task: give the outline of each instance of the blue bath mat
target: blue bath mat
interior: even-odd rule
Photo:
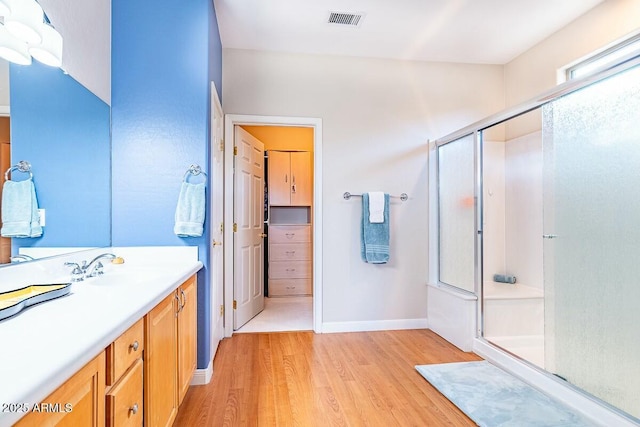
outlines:
[[[499,368],[485,361],[474,362],[451,363],[416,366],[417,371],[462,411],[481,427],[543,427],[596,426],[572,409],[553,399]]]

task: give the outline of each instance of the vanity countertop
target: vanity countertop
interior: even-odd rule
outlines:
[[[88,258],[104,252],[112,252],[125,258],[125,263],[120,265],[105,263],[105,275],[72,284],[68,295],[30,307],[15,316],[0,321],[0,427],[10,425],[26,414],[17,410],[40,402],[104,349],[182,283],[201,269],[203,265],[197,258],[197,248],[180,248],[175,248],[182,256],[173,256],[168,248],[160,249],[160,256],[151,248],[113,248],[97,250],[83,255]],[[42,268],[38,260],[27,266],[19,266],[22,270]],[[51,278],[52,282],[62,279],[59,275]],[[57,259],[57,263],[64,264],[65,259]],[[0,275],[7,272],[3,268]]]

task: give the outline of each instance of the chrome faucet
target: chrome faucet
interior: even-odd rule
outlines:
[[[84,273],[79,264],[74,262],[65,262],[65,266],[73,267],[73,269],[71,272],[71,282],[76,282],[83,281],[84,279]]]
[[[105,253],[95,257],[95,258],[88,263],[84,260],[81,269],[86,277],[93,277],[104,274],[102,262],[99,261],[102,259],[107,259],[112,260],[118,257],[111,253]],[[93,269],[90,268],[93,266]]]
[[[34,260],[34,258],[28,255],[23,254],[20,254],[13,256],[9,259],[12,263],[17,262],[22,262],[32,260]]]

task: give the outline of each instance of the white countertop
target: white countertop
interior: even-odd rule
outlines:
[[[90,259],[98,253],[112,252],[125,258],[125,263],[120,265],[105,263],[105,272],[103,276],[74,283],[68,295],[30,307],[10,318],[0,321],[0,404],[32,404],[40,402],[98,354],[188,278],[201,269],[203,264],[197,259],[197,248],[177,247],[178,257],[169,248],[162,248],[159,252],[151,248],[110,248],[72,255],[74,262],[80,259]],[[49,284],[62,279],[68,281],[70,275],[61,276],[57,266],[67,259],[58,257],[54,260],[30,262],[20,266],[21,277],[29,276],[26,272],[37,272],[38,282],[42,281],[47,262],[55,266]],[[9,426],[22,417],[25,413],[5,412],[8,408],[0,406],[0,426]],[[5,290],[15,275],[15,271],[9,271],[14,267],[5,267],[0,270],[1,292]],[[23,287],[19,282],[14,288]]]

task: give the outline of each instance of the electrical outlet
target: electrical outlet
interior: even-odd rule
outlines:
[[[41,226],[45,226],[46,213],[45,209],[38,209],[39,217],[39,221]]]

